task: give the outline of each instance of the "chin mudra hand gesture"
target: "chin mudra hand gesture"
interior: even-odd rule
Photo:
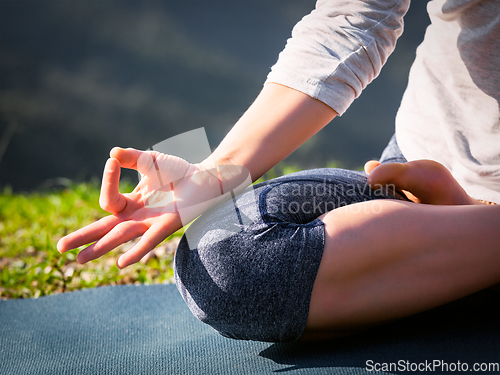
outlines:
[[[101,256],[122,244],[135,238],[141,237],[137,243],[117,260],[117,267],[122,268],[137,262],[166,238],[208,209],[224,200],[230,192],[243,189],[251,183],[249,174],[244,168],[236,166],[216,166],[209,157],[200,163],[192,164],[181,158],[154,151],[141,151],[134,149],[113,148],[104,169],[99,203],[103,210],[114,214],[101,219],[62,238],[58,243],[57,248],[62,253],[86,244],[93,243],[78,254],[77,259],[79,263],[85,263]],[[119,193],[120,168],[136,169],[141,175],[141,180],[131,193],[123,194]]]

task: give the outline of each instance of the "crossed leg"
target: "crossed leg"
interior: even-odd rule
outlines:
[[[375,161],[365,167],[370,174],[369,180],[371,184],[393,183],[397,189],[409,191],[414,201],[433,204],[417,204],[409,202],[385,200],[368,201],[336,209],[320,216],[325,226],[325,248],[313,289],[304,340],[336,337],[348,334],[423,311],[455,300],[500,282],[498,267],[500,263],[500,253],[498,248],[500,220],[499,207],[488,207],[469,197],[443,166],[432,161],[420,161],[403,164],[388,164],[378,166]]]

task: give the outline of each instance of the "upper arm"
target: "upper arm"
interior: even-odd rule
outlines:
[[[410,0],[371,0],[367,1],[351,0],[340,1],[330,0],[320,0],[313,11],[302,19],[294,28],[290,38],[268,77],[268,82],[274,82],[293,88],[322,101],[341,115],[367,85],[378,75],[383,65],[395,47],[397,39],[403,31],[403,18],[409,7]]]

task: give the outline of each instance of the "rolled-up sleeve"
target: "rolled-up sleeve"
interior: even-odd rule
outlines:
[[[292,35],[268,76],[266,82],[278,83],[302,92],[325,103],[336,111],[339,115],[343,114],[354,100],[371,81],[378,76],[383,65],[395,47],[397,38],[403,33],[403,18],[409,7],[410,0],[319,0],[314,10],[306,16],[293,28]]]

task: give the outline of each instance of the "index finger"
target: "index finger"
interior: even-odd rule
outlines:
[[[104,170],[99,201],[101,208],[106,211],[116,214],[122,212],[125,208],[127,204],[126,197],[119,193],[120,170],[121,168],[120,163],[117,159],[111,158],[107,160]]]
[[[101,238],[123,220],[118,217],[119,216],[111,215],[103,218],[72,233],[60,239],[57,244],[57,249],[61,254],[67,251],[92,242],[96,241]]]

